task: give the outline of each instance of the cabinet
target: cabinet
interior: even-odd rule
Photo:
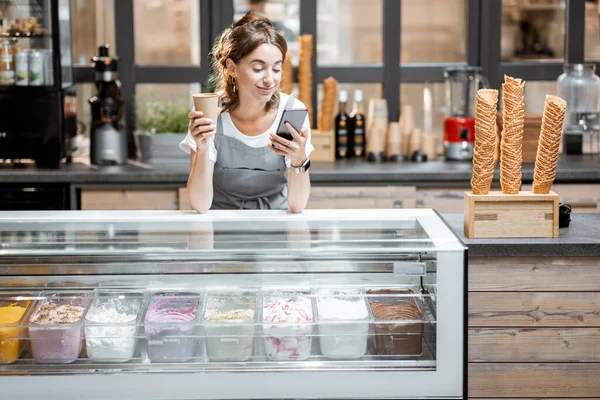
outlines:
[[[310,210],[294,216],[282,211],[216,211],[204,215],[180,211],[112,211],[0,212],[3,261],[0,265],[0,316],[23,308],[13,320],[0,319],[1,343],[12,343],[11,352],[0,351],[0,398],[47,399],[95,399],[118,398],[138,399],[381,398],[464,398],[465,362],[465,247],[433,210],[358,210],[350,216],[343,210]]]
[[[0,0],[0,10],[3,14],[5,30],[0,37],[0,43],[3,49],[0,53],[5,53],[11,67],[4,65],[0,78],[0,158],[6,160],[34,159],[38,166],[58,168],[60,160],[71,155],[70,140],[66,133],[66,121],[75,118],[65,112],[65,91],[74,87],[71,48],[70,4],[68,0]]]
[[[596,257],[477,257],[469,259],[469,334],[469,395],[474,398],[484,397],[493,398],[595,398],[600,392],[600,380],[596,379],[600,371],[600,271],[600,259]]]
[[[146,209],[155,210],[177,210],[179,207],[179,194],[177,189],[160,188],[154,189],[115,189],[108,188],[104,189],[81,189],[81,210],[142,210]]]

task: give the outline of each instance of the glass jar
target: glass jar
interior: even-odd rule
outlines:
[[[564,123],[564,132],[567,134],[590,134],[600,130],[600,126],[598,118],[599,113],[600,79],[595,73],[595,64],[564,64],[564,72],[557,80],[557,85],[558,95],[567,102],[567,108]]]
[[[14,48],[16,41],[7,39],[1,42],[0,51],[0,85],[6,86],[10,86],[16,84],[15,65],[15,50]]]

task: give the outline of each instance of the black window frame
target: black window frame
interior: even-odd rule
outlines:
[[[443,72],[445,68],[460,65],[480,66],[490,81],[491,87],[499,90],[504,74],[522,78],[528,81],[553,81],[562,73],[564,63],[583,63],[585,42],[585,0],[565,0],[565,62],[501,62],[500,40],[501,36],[502,0],[465,0],[465,22],[466,26],[465,45],[466,61],[459,63],[400,63],[400,52],[402,0],[383,0],[382,24],[383,62],[375,64],[341,65],[325,65],[316,63],[316,44],[313,48],[312,66],[313,74],[313,106],[317,105],[317,85],[331,75],[341,83],[378,83],[382,85],[382,94],[388,103],[390,121],[397,120],[400,107],[400,84],[405,83],[426,83],[443,82]],[[192,83],[205,82],[209,76],[208,53],[213,41],[233,20],[234,9],[233,0],[198,0],[200,8],[200,38],[202,63],[198,66],[183,66],[139,65],[135,63],[133,0],[114,0],[116,53],[120,58],[119,76],[122,84],[122,95],[126,105],[126,122],[129,134],[133,132],[135,125],[132,103],[134,98],[136,85],[144,83]],[[300,34],[311,34],[317,39],[317,0],[300,0]],[[75,83],[93,83],[94,75],[91,66],[74,65]],[[313,116],[313,125],[316,125],[316,112]],[[596,66],[600,68],[600,62],[595,62]]]

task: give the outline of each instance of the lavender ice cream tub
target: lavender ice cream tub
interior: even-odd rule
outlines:
[[[200,303],[198,293],[160,293],[152,296],[145,317],[145,331],[148,342],[148,356],[152,362],[174,362],[187,361],[195,356],[197,336],[197,320]]]

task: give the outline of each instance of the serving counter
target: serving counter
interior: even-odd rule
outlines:
[[[428,209],[411,210],[311,210],[294,216],[281,211],[223,211],[200,215],[193,212],[161,211],[118,211],[0,212],[2,237],[0,271],[0,361],[0,398],[47,399],[113,399],[406,398],[466,398],[465,302],[466,248],[436,212]]]

